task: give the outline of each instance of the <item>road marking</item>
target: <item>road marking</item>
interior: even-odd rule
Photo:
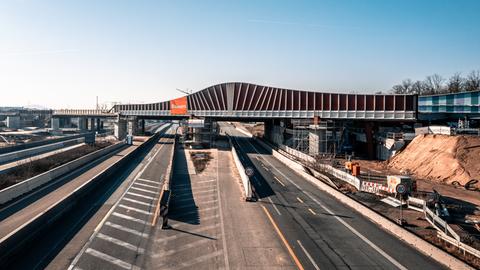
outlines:
[[[110,222],[107,221],[105,224],[106,225],[113,228],[126,232],[139,236],[144,238],[148,238],[149,234],[140,232],[140,231],[135,230],[121,225]]]
[[[152,256],[153,257],[169,256],[174,254],[178,252],[184,251],[184,250],[196,247],[213,240],[211,239],[201,239],[196,241],[195,241],[184,245],[176,249],[172,249],[164,252],[157,253]]]
[[[199,214],[201,212],[205,212],[210,210],[214,210],[218,208],[218,206],[215,206],[213,207],[201,209],[198,209],[186,212],[184,212],[180,214],[176,215],[172,214],[171,217],[176,218],[177,218],[193,214],[197,213]]]
[[[128,191],[130,192],[125,193],[129,195],[130,195],[144,198],[152,200],[154,200],[157,198],[149,196],[136,193],[132,192]]]
[[[302,270],[304,269],[297,257],[288,243],[286,239],[273,219],[271,215],[268,211],[265,206],[262,205],[262,207],[264,211],[274,228],[277,233],[286,247],[289,253],[293,259],[298,269]]]
[[[131,250],[136,252],[140,254],[143,254],[145,250],[136,246],[126,242],[110,236],[101,233],[97,233],[97,238],[104,239],[102,240],[108,241],[117,245]]]
[[[297,240],[297,242],[310,261],[316,270],[320,270],[320,269],[313,259],[309,252],[307,251],[300,241],[301,240]]]
[[[117,206],[119,207],[129,210],[127,211],[132,211],[147,215],[149,215],[152,213],[149,211],[147,211],[139,209],[134,207],[131,207],[121,204]]]
[[[272,200],[270,197],[267,197],[267,198],[277,213],[278,215],[282,215],[281,213],[274,202]]]
[[[106,224],[106,220],[112,215],[114,210],[121,200],[120,199],[112,206],[104,217],[94,230],[94,231],[80,251],[73,260],[68,268],[69,270],[73,269],[80,259],[85,252],[87,248],[92,242],[96,235],[104,224]],[[132,195],[152,199],[156,199],[151,197],[150,197],[139,194],[129,192],[129,188],[138,180],[140,179],[140,174],[141,176],[148,167],[151,162],[147,162],[141,170],[134,176],[133,180],[125,191],[120,198],[124,198],[126,194],[130,193]],[[153,156],[155,157],[159,152],[163,149],[164,145],[161,145],[157,150]],[[163,136],[171,130],[171,126],[161,135]],[[142,181],[149,181],[153,183],[157,183],[150,180],[143,179]],[[121,226],[119,224],[117,229],[121,230]],[[166,137],[161,137],[159,140],[160,141]],[[129,228],[124,227],[125,230]],[[112,224],[114,223],[109,223]]]
[[[179,234],[177,234],[160,239],[156,239],[155,242],[158,243],[167,242],[171,240],[175,240],[182,237],[188,236],[193,234],[197,234],[208,230],[213,229],[219,226],[220,224],[217,223],[215,224],[194,230],[183,233],[184,232],[179,232]]]
[[[286,187],[284,183],[281,181],[275,176],[274,175],[274,179],[278,182],[284,187]]]
[[[196,257],[196,258],[189,261],[184,262],[180,262],[176,265],[172,267],[168,267],[164,265],[158,267],[158,269],[170,270],[171,269],[181,269],[195,265],[203,262],[212,258],[214,258],[223,254],[225,254],[222,250],[218,250],[218,251],[208,254]]]
[[[139,219],[126,215],[115,212],[113,212],[112,215],[117,217],[125,219],[131,221],[139,223],[143,225],[147,223],[145,222],[147,221]]]
[[[144,189],[143,188],[131,187],[130,189],[136,190],[148,193],[157,195],[158,194],[160,193],[158,191],[156,192]]]
[[[195,195],[200,194],[209,193],[215,191],[215,188],[212,189],[201,191],[190,193],[177,194],[176,196],[178,197],[182,197]]]
[[[302,201],[298,196],[297,199],[300,203],[304,203],[303,199]]]
[[[155,181],[149,180],[142,178],[138,178],[136,179],[144,182],[145,182],[159,185],[160,183]]]
[[[407,270],[407,268],[405,267],[385,252],[364,236],[339,217],[335,215],[335,213],[321,203],[308,193],[301,188],[296,183],[291,180],[284,174],[270,163],[266,158],[265,160],[270,166],[276,170],[288,181],[296,187],[316,203],[329,213],[342,224],[366,243],[380,254],[394,265],[403,270]],[[260,154],[260,153],[257,149],[252,143],[248,141],[249,144],[254,148],[256,152]]]
[[[158,190],[159,186],[154,186],[150,185],[137,182],[136,181],[134,185],[137,185],[145,187],[152,188],[156,190]]]
[[[178,211],[180,209],[189,208],[189,207],[191,208],[196,207],[194,208],[199,208],[208,204],[213,203],[218,201],[216,200],[211,200],[209,201],[203,201],[201,205],[196,205],[194,202],[183,205],[177,207],[175,204],[175,207],[172,207],[172,212]]]
[[[91,248],[87,248],[85,252],[95,257],[99,258],[103,260],[111,263],[125,269],[140,269],[140,267],[138,267],[129,263],[123,261],[114,257]]]
[[[314,215],[317,215],[316,212],[315,212],[310,208],[307,209]]]
[[[172,191],[177,192],[187,191],[194,190],[200,190],[208,188],[210,188],[213,186],[204,185],[202,186],[194,186],[179,188],[173,188]]]
[[[131,202],[138,204],[147,206],[151,206],[153,204],[151,203],[147,203],[133,199],[132,199],[125,197],[121,200],[123,200]]]

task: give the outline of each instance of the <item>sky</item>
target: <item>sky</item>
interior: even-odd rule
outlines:
[[[457,71],[466,76],[470,71],[480,69],[480,1],[444,0],[396,0],[317,1],[285,0],[201,1],[81,0],[0,0],[0,106],[29,106],[38,105],[50,108],[94,108],[97,95],[100,102],[142,103],[164,101],[184,95],[175,88],[197,91],[218,83],[237,81],[301,90],[368,93],[388,90],[405,78],[420,79],[435,72],[447,78]]]

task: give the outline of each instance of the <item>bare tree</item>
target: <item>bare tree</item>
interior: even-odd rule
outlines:
[[[418,80],[414,82],[411,87],[411,93],[414,94],[420,95],[425,93],[425,91],[426,87],[424,82]]]
[[[447,84],[447,91],[450,93],[456,93],[461,92],[463,91],[464,81],[465,80],[461,75],[460,73],[456,73],[452,76],[451,76]]]
[[[468,91],[473,91],[480,90],[480,72],[478,69],[477,71],[473,71],[469,74],[465,80],[464,85],[465,90]]]
[[[425,91],[426,93],[424,94],[432,94],[441,93],[443,92],[443,88],[444,78],[441,76],[437,74],[432,74],[434,75],[427,76],[424,82],[426,87]]]
[[[404,79],[401,84],[395,85],[392,88],[392,92],[396,94],[410,94],[412,89],[412,86],[413,84],[411,79]]]

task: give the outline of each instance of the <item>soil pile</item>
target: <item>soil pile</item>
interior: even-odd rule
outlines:
[[[443,183],[451,183],[458,181],[461,185],[465,185],[473,179],[480,180],[480,137],[476,136],[453,136],[433,134],[418,135],[402,152],[392,158],[388,163],[389,168],[411,173],[417,177]],[[474,186],[479,187],[479,182]]]

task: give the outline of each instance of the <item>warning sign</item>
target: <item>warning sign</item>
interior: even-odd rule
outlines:
[[[170,101],[170,109],[171,115],[186,115],[187,113],[187,98],[185,95],[184,97],[178,98]]]

